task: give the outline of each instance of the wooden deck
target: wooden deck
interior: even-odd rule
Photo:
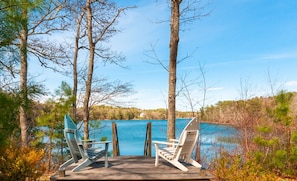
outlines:
[[[51,181],[72,180],[198,180],[202,181],[212,180],[213,176],[208,173],[204,176],[200,176],[199,170],[195,167],[188,165],[189,170],[188,172],[184,172],[176,168],[162,159],[160,158],[158,167],[154,167],[154,158],[150,157],[138,156],[120,156],[113,158],[109,158],[109,168],[104,168],[104,161],[100,160],[88,167],[78,172],[72,172],[71,169],[74,168],[74,165],[67,168],[66,172],[65,177],[59,177],[58,173],[51,177]]]

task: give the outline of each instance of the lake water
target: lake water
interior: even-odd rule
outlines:
[[[100,138],[106,136],[108,140],[112,141],[112,122],[115,122],[117,125],[118,138],[120,151],[120,156],[136,156],[144,154],[144,145],[146,133],[146,127],[147,123],[152,122],[152,140],[166,141],[167,137],[167,120],[105,120],[100,122],[100,129],[92,130],[90,132],[90,139],[100,140]],[[204,123],[201,123],[199,137],[201,141],[201,156],[208,160],[214,157],[217,149],[221,146],[223,146],[228,149],[234,148],[235,144],[222,143],[217,140],[220,137],[234,137],[236,130],[230,126]],[[178,137],[184,128],[191,119],[176,119],[176,136]],[[154,145],[152,145],[152,157],[155,153]],[[109,151],[112,151],[112,144],[110,144]]]

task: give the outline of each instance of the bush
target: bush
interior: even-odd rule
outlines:
[[[272,172],[270,172],[262,168],[262,166],[256,162],[253,158],[245,158],[239,154],[235,154],[233,155],[227,152],[222,151],[224,152],[221,152],[218,158],[213,161],[213,165],[214,173],[216,177],[217,180],[224,181],[231,181],[229,180],[236,181],[272,181],[277,180],[277,176]]]
[[[0,180],[4,181],[17,180],[37,180],[45,171],[45,166],[43,162],[42,164],[42,159],[44,154],[44,150],[38,150],[30,148],[26,148],[24,149],[12,146],[10,146],[6,148],[2,148],[0,152]]]

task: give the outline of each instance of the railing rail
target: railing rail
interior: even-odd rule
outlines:
[[[146,134],[144,148],[144,156],[148,156],[151,157],[152,147],[152,130],[151,126],[152,128],[152,124],[150,121],[148,124],[147,122],[146,130]]]
[[[115,122],[112,122],[112,135],[113,151],[113,157],[121,156],[120,155],[120,153],[119,144],[117,130],[117,126]]]

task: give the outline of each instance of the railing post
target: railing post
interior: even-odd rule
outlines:
[[[115,157],[120,156],[120,152],[118,138],[117,130],[117,126],[115,122],[112,122],[112,135],[113,151],[113,157]]]
[[[152,147],[151,149],[152,137],[152,133],[151,129],[152,123],[150,122],[151,123],[147,123],[146,132],[145,142],[144,149],[144,156],[148,156],[151,157]]]

